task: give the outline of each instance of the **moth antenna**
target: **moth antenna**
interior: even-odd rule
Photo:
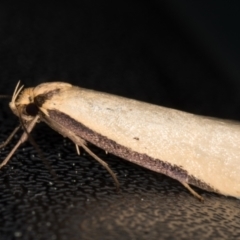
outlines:
[[[19,82],[17,84],[12,97],[12,102],[14,102],[15,104],[16,99],[23,88],[25,86],[23,85],[20,87],[19,88],[20,83],[20,79]]]
[[[0,95],[0,98],[11,98],[11,95]]]
[[[13,137],[17,132],[20,128],[22,124],[22,126],[25,124],[21,123],[20,125],[16,127],[4,143],[0,145],[0,149],[4,147],[10,142]],[[10,101],[14,102],[14,105],[16,100],[16,99],[18,95],[24,86],[23,84],[19,89],[20,81],[21,80],[19,80],[15,88],[12,96],[12,100]],[[9,97],[11,96],[5,95],[0,95],[0,97]]]
[[[12,139],[19,129],[20,129],[21,125],[17,126],[5,141],[0,145],[0,149],[6,146],[7,146],[7,145]]]
[[[8,162],[12,156],[21,144],[25,142],[28,138],[28,132],[31,132],[34,127],[39,119],[39,118],[38,114],[29,124],[28,126],[24,126],[26,131],[24,132],[19,140],[15,146],[4,160],[0,165],[0,169],[1,168],[8,163]]]
[[[193,195],[195,197],[201,201],[203,202],[204,200],[204,198],[202,197],[195,191],[189,186],[190,185],[185,182],[181,182],[183,186],[189,190]]]
[[[23,84],[18,90],[14,96],[13,96],[12,100],[15,104],[16,100],[16,99],[23,88],[24,86]]]
[[[12,96],[12,101],[14,97],[20,84],[20,80],[19,80],[15,88]]]
[[[119,190],[120,185],[116,175],[108,165],[106,162],[101,159],[89,149],[86,145],[82,144],[81,143],[81,147],[91,156],[103,166],[109,173],[112,177],[116,186],[117,190]]]

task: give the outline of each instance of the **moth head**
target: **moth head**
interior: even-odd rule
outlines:
[[[27,122],[32,120],[38,113],[38,108],[34,102],[33,88],[27,88],[23,90],[23,86],[19,87],[20,81],[17,85],[13,94],[11,102],[10,101],[9,105],[14,114],[16,115],[23,120]]]

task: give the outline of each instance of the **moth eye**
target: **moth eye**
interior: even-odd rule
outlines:
[[[36,116],[37,115],[39,110],[37,106],[33,103],[29,103],[31,104],[26,105],[25,111],[27,115],[34,116]]]

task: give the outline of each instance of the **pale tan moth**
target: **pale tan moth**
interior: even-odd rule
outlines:
[[[78,146],[82,147],[108,170],[118,186],[118,181],[115,175],[105,162],[99,158],[86,146],[86,142],[92,143],[108,152],[153,171],[164,174],[179,181],[196,197],[202,200],[203,198],[191,188],[189,184],[205,190],[240,198],[240,123],[200,116],[180,111],[122,97],[77,87],[67,83],[59,82],[42,83],[36,87],[23,89],[17,85],[10,103],[10,108],[21,120],[22,124],[18,127],[14,131],[3,145],[5,146],[20,127],[21,125],[25,130],[19,141],[6,158],[1,162],[0,168],[6,164],[17,149],[27,138],[37,122],[42,121],[46,123],[52,128],[75,143],[79,152]]]

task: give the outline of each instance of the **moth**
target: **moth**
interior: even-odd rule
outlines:
[[[17,85],[9,105],[14,114],[19,117],[21,124],[13,132],[4,144],[8,143],[14,134],[22,127],[24,132],[16,145],[1,164],[0,168],[6,164],[20,145],[28,139],[30,133],[38,122],[42,121],[65,137],[71,139],[79,152],[79,145],[104,166],[111,175],[118,187],[118,181],[116,176],[106,163],[97,156],[88,148],[86,143],[89,142],[110,153],[148,169],[168,176],[179,181],[196,197],[200,200],[204,200],[190,185],[209,191],[233,197],[240,198],[240,124],[236,122],[195,115],[190,113],[151,104],[105,93],[82,88],[61,82],[50,82],[41,84],[33,88],[23,89],[23,86]]]

